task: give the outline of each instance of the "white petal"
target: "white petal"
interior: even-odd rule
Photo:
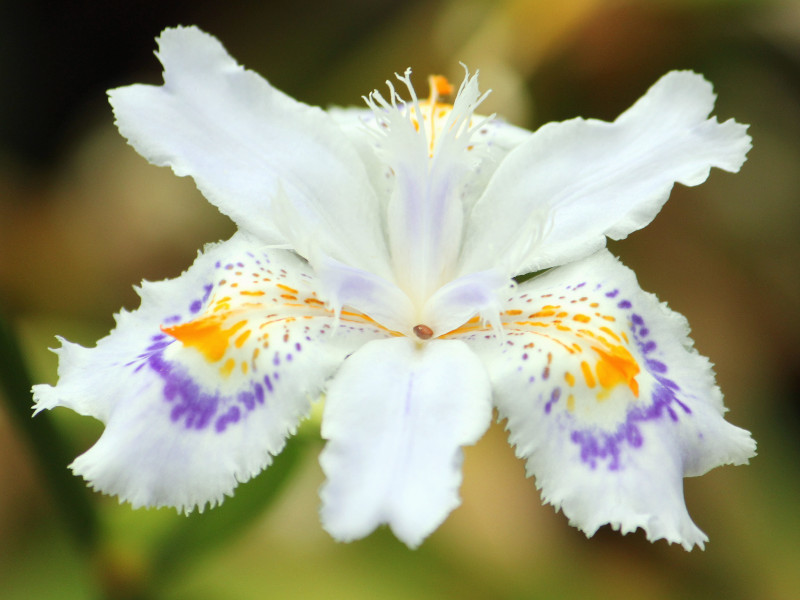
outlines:
[[[183,510],[217,504],[240,482],[246,481],[268,465],[302,417],[307,414],[322,385],[348,353],[366,340],[389,335],[363,319],[343,318],[338,335],[332,336],[333,315],[317,297],[307,265],[292,253],[283,250],[263,251],[239,234],[230,241],[208,248],[188,271],[175,280],[143,284],[141,309],[118,316],[116,329],[90,350],[67,342],[60,350],[59,383],[54,386],[35,386],[37,410],[62,406],[99,419],[107,425],[97,444],[73,462],[73,470],[87,479],[95,488],[132,503],[134,507],[171,505]]]
[[[469,143],[474,147],[469,152],[477,157],[481,157],[480,161],[470,160],[471,170],[465,180],[460,195],[466,211],[470,210],[482,193],[495,170],[505,156],[513,149],[531,137],[532,133],[522,128],[514,126],[498,118],[488,118],[474,114],[473,119],[475,127],[469,138]],[[394,178],[392,171],[377,155],[382,151],[379,143],[376,148],[375,135],[364,135],[370,131],[380,132],[376,116],[372,110],[352,108],[347,109],[332,108],[327,111],[357,150],[362,161],[366,167],[373,187],[376,191],[384,207],[392,193]],[[439,110],[450,110],[449,105],[438,103]],[[422,100],[423,112],[430,108]]]
[[[272,221],[271,203],[281,188],[294,206],[293,216],[302,222],[294,228],[313,232],[314,240],[325,253],[347,263],[381,273],[387,273],[388,264],[373,191],[357,152],[329,116],[319,109],[306,106],[279,92],[257,74],[240,68],[215,38],[192,27],[165,30],[160,37],[158,56],[164,66],[164,86],[136,85],[111,90],[110,97],[120,131],[139,153],[155,164],[171,166],[177,175],[191,175],[204,195],[238,223],[239,228],[256,234],[267,243],[296,243]],[[305,256],[309,248],[295,247]]]
[[[715,98],[710,84],[700,76],[689,72],[671,72],[658,81],[640,100],[613,123],[579,119],[545,125],[505,157],[475,208],[468,223],[461,273],[477,271],[500,263],[508,273],[515,275],[565,263],[591,254],[605,245],[605,235],[617,240],[648,224],[664,204],[675,181],[691,187],[705,181],[711,167],[738,172],[751,145],[745,127],[731,120],[718,124],[716,118],[708,119]]]
[[[492,379],[496,404],[502,418],[508,418],[509,437],[519,456],[526,458],[529,475],[534,475],[546,501],[563,510],[569,521],[590,535],[606,522],[625,533],[642,527],[650,540],[663,538],[688,548],[703,544],[707,538],[690,519],[682,495],[682,477],[701,474],[720,464],[744,464],[754,453],[755,445],[747,432],[724,421],[725,410],[709,362],[693,350],[685,319],[639,288],[634,275],[604,250],[593,256],[522,284],[505,309],[506,342],[502,347],[479,332],[465,335],[484,358]]]
[[[336,539],[349,540],[365,536],[380,524],[387,523],[398,538],[413,548],[433,531],[459,503],[458,490],[461,480],[462,445],[476,443],[488,425],[491,413],[489,382],[481,363],[462,342],[436,340],[422,345],[406,337],[368,343],[347,359],[328,389],[322,432],[328,442],[320,458],[327,480],[321,491],[323,525]]]
[[[496,271],[491,270],[463,276],[448,283],[441,288],[429,299],[424,308],[420,322],[431,328],[436,336],[452,331],[465,323],[477,314],[484,321],[500,327],[500,318],[501,302],[503,298],[513,286],[513,282]]]
[[[410,81],[410,70],[403,77],[397,76],[407,87],[412,100],[405,104],[390,83],[390,101],[386,101],[377,91],[371,94],[368,101],[375,114],[380,132],[376,145],[379,155],[391,169],[394,187],[386,209],[387,231],[395,276],[399,284],[419,309],[435,290],[455,276],[454,270],[461,247],[464,208],[462,197],[473,172],[480,165],[482,156],[469,143],[476,133],[472,121],[473,111],[482,99],[478,89],[477,76],[466,76],[452,107],[435,104],[423,106],[417,99]],[[435,113],[445,114],[440,124]]]
[[[314,260],[321,290],[330,305],[338,315],[345,306],[353,308],[365,314],[391,331],[412,335],[412,328],[417,324],[414,320],[415,310],[408,296],[392,282],[366,271],[345,265],[328,257],[324,257]]]

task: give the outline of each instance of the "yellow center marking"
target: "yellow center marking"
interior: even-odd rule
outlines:
[[[220,373],[225,377],[229,377],[233,370],[235,366],[236,362],[233,358],[228,358],[220,369]]]
[[[568,411],[570,412],[574,412],[575,406],[575,397],[573,394],[569,394],[567,399],[566,406]]]
[[[251,333],[251,330],[247,330],[237,337],[234,343],[237,348],[241,348],[244,344]]]
[[[624,346],[614,346],[609,352],[596,346],[591,347],[600,357],[595,368],[597,380],[606,391],[598,394],[598,399],[602,400],[608,397],[608,393],[611,389],[620,384],[628,385],[635,397],[639,397],[639,389],[636,377],[640,371],[639,366],[635,359]]]
[[[215,362],[222,359],[229,346],[230,338],[247,324],[247,320],[242,320],[223,330],[223,319],[212,315],[186,323],[170,327],[161,327],[162,331],[180,341],[184,346],[194,348],[201,352],[209,362]]]
[[[596,385],[596,381],[594,376],[589,365],[586,361],[581,361],[581,368],[586,384],[590,388],[594,388]]]

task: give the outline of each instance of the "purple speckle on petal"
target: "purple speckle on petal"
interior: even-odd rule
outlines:
[[[148,357],[151,353],[165,348],[175,341],[174,338],[169,338],[164,334],[152,337],[153,343],[147,347],[144,354],[139,355],[139,358],[144,358]]]
[[[195,380],[177,365],[164,359],[162,352],[155,352],[149,357],[148,362],[150,366],[164,381],[163,393],[167,401],[173,404],[170,417],[173,422],[183,420],[186,429],[203,429],[208,426],[211,420],[217,411],[220,398],[215,394],[210,394],[202,390]]]
[[[545,405],[544,410],[546,414],[550,414],[552,407],[552,405],[558,402],[560,398],[561,394],[561,388],[554,388],[551,394],[549,401]]]
[[[621,300],[617,305],[618,308],[623,309],[627,309],[632,307],[632,305],[630,301],[626,300]]]
[[[248,391],[244,391],[239,393],[237,397],[238,401],[244,405],[247,410],[253,410],[255,407],[255,393]]]
[[[231,406],[226,413],[216,419],[215,424],[215,430],[219,433],[224,432],[228,424],[238,422],[241,417],[241,410],[236,406]]]
[[[600,461],[608,461],[607,469],[616,470],[621,467],[620,459],[623,443],[632,448],[638,448],[644,445],[645,440],[640,427],[642,423],[668,417],[671,422],[679,421],[679,416],[673,405],[680,407],[688,415],[693,411],[675,396],[676,385],[672,381],[656,377],[659,382],[652,393],[652,404],[646,408],[638,406],[628,411],[625,422],[620,424],[614,432],[608,432],[593,430],[577,430],[572,432],[571,441],[580,446],[581,460],[594,470]],[[665,382],[669,382],[673,386],[668,386]]]
[[[146,365],[163,380],[163,394],[165,401],[171,403],[170,418],[175,424],[181,422],[186,429],[201,430],[213,425],[216,431],[222,433],[229,425],[242,421],[247,413],[255,409],[257,404],[263,404],[263,389],[259,383],[249,382],[249,388],[232,395],[225,395],[218,391],[209,391],[203,388],[189,373],[183,366],[164,357],[164,348],[175,340],[156,342],[141,358],[146,358]],[[142,369],[140,364],[136,370]]]
[[[651,340],[641,346],[642,352],[645,354],[649,353],[655,350],[657,346],[656,342],[652,340]]]
[[[692,412],[690,408],[687,405],[676,398],[673,397],[674,401],[683,409],[686,414],[691,414]]]

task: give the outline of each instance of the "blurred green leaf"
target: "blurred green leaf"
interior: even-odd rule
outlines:
[[[46,413],[32,418],[32,408],[31,379],[14,332],[5,319],[0,315],[0,388],[8,406],[9,412],[15,420],[19,429],[27,438],[31,454],[36,460],[53,499],[53,503],[78,545],[89,551],[94,548],[97,540],[98,523],[97,516],[90,501],[90,493],[82,480],[74,476],[67,466],[75,456]]]

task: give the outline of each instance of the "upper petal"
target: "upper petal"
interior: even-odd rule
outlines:
[[[720,464],[742,464],[754,454],[755,445],[748,433],[723,420],[725,410],[709,362],[692,349],[685,320],[639,288],[634,275],[603,250],[596,255],[524,283],[508,301],[503,315],[507,341],[501,346],[481,332],[463,334],[484,359],[492,379],[496,405],[502,418],[507,418],[510,440],[536,480],[545,500],[562,509],[571,522],[590,535],[606,522],[625,533],[642,527],[650,540],[663,538],[689,549],[696,544],[702,546],[706,537],[690,519],[683,498],[682,477],[701,474]]]
[[[239,227],[258,235],[264,242],[305,245],[311,238],[324,252],[344,262],[386,274],[387,258],[373,191],[357,152],[329,116],[320,109],[301,104],[272,87],[262,77],[237,65],[215,38],[193,27],[165,30],[160,37],[158,56],[164,66],[164,86],[136,85],[111,90],[110,97],[120,131],[139,153],[155,164],[171,166],[178,176],[191,175],[204,195],[238,223]],[[290,215],[296,228],[308,236],[298,241],[274,222],[271,204],[281,189],[294,207]],[[303,255],[308,256],[308,247],[295,247]]]
[[[545,125],[508,155],[497,170],[469,219],[461,272],[479,271],[499,262],[509,274],[515,275],[565,263],[584,257],[604,246],[606,235],[617,240],[648,224],[664,204],[675,181],[692,187],[705,181],[711,167],[738,172],[751,145],[745,127],[730,120],[721,124],[709,116],[715,99],[711,85],[699,75],[688,72],[671,72],[659,80],[645,95],[613,123],[579,119]]]
[[[317,297],[309,267],[293,253],[281,250],[265,251],[239,234],[229,241],[209,248],[182,277],[158,283],[145,283],[141,289],[142,303],[138,311],[119,314],[116,329],[90,350],[67,342],[59,350],[59,384],[35,386],[36,410],[64,406],[99,419],[107,425],[98,442],[71,465],[97,489],[140,506],[173,506],[185,510],[220,502],[240,482],[246,481],[268,465],[310,407],[324,383],[348,353],[367,340],[387,336],[387,332],[354,315],[343,316],[337,335],[333,335],[333,315]]]
[[[458,490],[461,480],[462,446],[475,443],[487,428],[491,416],[490,393],[488,378],[480,362],[462,342],[437,340],[422,344],[407,337],[370,342],[347,359],[328,388],[322,431],[323,437],[329,440],[320,458],[327,480],[321,491],[323,525],[336,539],[349,540],[365,536],[380,524],[387,523],[401,540],[413,548],[433,531],[459,503]]]

